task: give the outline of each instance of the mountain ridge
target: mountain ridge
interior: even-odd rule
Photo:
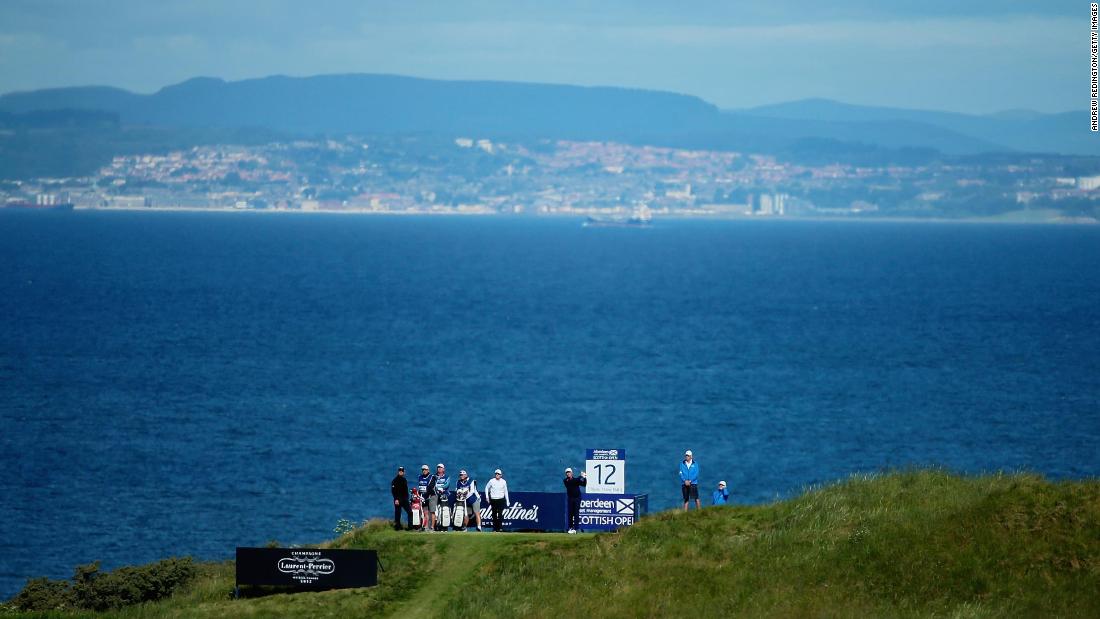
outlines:
[[[1027,110],[1011,110],[987,115],[858,105],[817,98],[725,111],[699,97],[667,91],[631,88],[485,80],[440,80],[389,74],[345,73],[302,77],[279,75],[232,81],[206,76],[192,78],[145,95],[107,86],[88,86],[17,92],[0,95],[0,112],[19,113],[58,109],[98,110],[118,114],[123,124],[191,128],[264,128],[291,133],[433,133],[498,138],[537,138],[642,142],[689,148],[778,152],[804,140],[835,140],[890,149],[932,149],[951,156],[1004,152],[1100,155],[1100,141],[1091,139],[1085,111],[1044,114]]]
[[[887,120],[916,122],[948,130],[1011,150],[1093,155],[1100,154],[1100,147],[1088,131],[1088,114],[1084,110],[1044,114],[1030,110],[1007,110],[981,115],[947,111],[894,108],[853,104],[822,98],[806,99],[737,110],[725,110],[724,113],[803,121],[828,122],[882,121]]]

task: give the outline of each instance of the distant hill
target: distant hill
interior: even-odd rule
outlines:
[[[904,135],[912,130],[929,129],[942,138],[952,135],[963,139],[948,143],[940,150],[972,155],[975,147],[985,143],[985,151],[1003,150],[1084,155],[1100,155],[1100,140],[1090,132],[1088,115],[1086,111],[1054,114],[1044,114],[1028,110],[1010,110],[986,115],[854,105],[826,99],[806,99],[797,101],[726,112],[732,116],[789,120],[802,125],[819,125],[818,131],[826,131],[828,126],[838,123],[848,125],[856,132],[882,131],[883,135],[874,143],[887,141],[896,128],[901,131],[893,140],[911,140]]]
[[[98,110],[86,109],[44,109],[18,113],[0,111],[0,129],[58,129],[117,128],[120,124],[120,120],[117,114]]]
[[[985,138],[972,136],[952,128],[918,120],[902,118],[808,118],[773,116],[763,114],[734,112],[726,114],[725,123],[744,131],[767,136],[774,142],[784,143],[807,140],[836,140],[893,149],[910,148],[932,149],[953,155],[987,153],[1009,150],[1005,145]]]
[[[60,108],[102,109],[120,114],[124,123],[180,127],[229,127],[258,126],[289,132],[338,132],[345,133],[442,132],[458,135],[530,135],[571,138],[649,133],[669,134],[706,128],[721,117],[718,108],[698,98],[674,93],[613,88],[479,81],[441,81],[389,75],[355,74],[298,78],[279,76],[231,82],[210,78],[195,78],[146,96],[101,88],[52,89],[0,96],[0,110],[14,112]]]
[[[10,93],[0,96],[0,111],[19,114],[45,110],[74,109],[97,110],[119,113],[140,100],[142,96],[115,87],[86,86],[82,87],[55,88],[32,91]]]
[[[1008,151],[1100,155],[1100,143],[1087,129],[1086,113],[1044,114],[1021,109],[985,116],[852,105],[821,98],[726,112],[695,96],[648,90],[491,81],[451,81],[376,74],[348,74],[309,77],[276,76],[230,82],[213,78],[195,78],[146,95],[108,87],[78,87],[11,93],[0,96],[0,112],[24,114],[58,110],[94,110],[116,115],[124,126],[184,130],[233,130],[259,128],[284,134],[423,133],[473,137],[608,140],[694,148],[706,148],[807,156],[819,161],[856,152],[880,162],[914,161],[914,156],[969,155]]]

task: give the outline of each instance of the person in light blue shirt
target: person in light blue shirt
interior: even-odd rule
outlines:
[[[714,491],[712,497],[712,505],[724,505],[728,503],[729,497],[729,492],[725,481],[720,481],[717,490]]]
[[[690,500],[694,499],[697,509],[701,509],[701,504],[698,493],[699,465],[693,460],[693,454],[691,450],[686,450],[679,468],[683,501],[683,510],[688,511]]]

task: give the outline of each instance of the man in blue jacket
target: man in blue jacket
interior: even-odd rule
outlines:
[[[690,499],[694,499],[697,509],[701,509],[701,504],[698,493],[699,466],[693,459],[693,455],[691,450],[686,450],[684,456],[684,458],[680,465],[679,470],[682,487],[683,507],[684,511],[688,511]]]
[[[729,497],[729,493],[726,482],[724,480],[719,482],[717,490],[713,491],[712,500],[713,505],[724,505],[728,503]]]

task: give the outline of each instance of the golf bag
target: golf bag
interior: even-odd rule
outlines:
[[[414,489],[410,505],[412,517],[411,518],[411,525],[413,528],[418,530],[423,528],[424,517],[423,508],[423,503],[417,490]]]
[[[464,529],[464,522],[467,516],[467,508],[466,501],[469,495],[469,487],[457,488],[455,495],[455,503],[453,519],[454,528],[459,529]]]
[[[451,509],[448,503],[448,493],[444,491],[437,495],[436,514],[436,520],[437,530],[441,530],[445,531],[451,527]]]

